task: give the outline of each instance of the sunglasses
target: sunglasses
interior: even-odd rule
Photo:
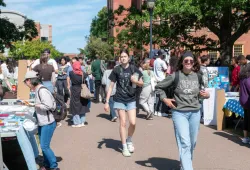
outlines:
[[[188,59],[186,59],[182,61],[186,64],[191,63],[189,64],[194,64],[194,60],[190,59],[191,60]]]

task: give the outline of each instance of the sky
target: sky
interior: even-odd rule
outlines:
[[[30,19],[40,22],[42,24],[52,24],[52,43],[60,52],[67,53],[78,53],[78,48],[83,48],[86,44],[85,36],[89,35],[90,25],[92,20],[103,7],[107,5],[107,0],[4,0],[7,6],[1,9],[17,11],[25,15]]]

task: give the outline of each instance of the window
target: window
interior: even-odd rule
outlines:
[[[233,50],[233,55],[234,57],[238,57],[238,56],[243,54],[243,45],[234,45]]]
[[[47,42],[48,41],[48,37],[41,37],[41,41],[43,42]]]
[[[208,53],[211,61],[216,61],[218,58],[218,51],[209,51]]]

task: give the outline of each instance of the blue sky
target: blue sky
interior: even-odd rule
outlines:
[[[86,45],[85,36],[89,34],[90,25],[93,18],[97,15],[98,11],[102,9],[102,7],[106,6],[107,0],[4,0],[7,6],[5,9],[14,10],[22,13],[34,21],[38,21],[42,24],[52,24],[52,34],[53,38],[52,42],[55,47],[61,52],[68,53],[78,53],[77,48],[82,48]]]

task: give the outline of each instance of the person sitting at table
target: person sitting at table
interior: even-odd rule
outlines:
[[[248,133],[250,130],[250,120],[249,116],[250,112],[250,100],[248,99],[250,94],[249,90],[250,88],[250,62],[246,59],[244,55],[240,55],[237,59],[240,65],[240,71],[239,75],[240,85],[240,99],[239,99],[241,104],[244,109],[244,114],[243,133],[244,137],[242,140],[243,144],[244,142],[245,144],[250,142],[250,138],[248,137]]]
[[[41,81],[39,76],[37,72],[32,71],[28,71],[25,76],[25,78],[24,83],[31,89],[35,91],[35,110],[37,118],[38,124],[38,132],[40,143],[44,158],[44,166],[43,166],[38,170],[48,170],[46,169],[55,170],[59,170],[57,162],[54,153],[50,147],[51,140],[55,129],[56,128],[56,124],[52,111],[56,109],[56,103],[54,98],[50,91],[41,84]],[[33,105],[27,104],[31,107]]]

